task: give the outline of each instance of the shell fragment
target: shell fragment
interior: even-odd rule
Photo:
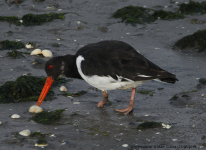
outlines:
[[[60,89],[60,91],[67,91],[67,88],[65,86],[61,86]]]
[[[31,131],[27,129],[25,130],[24,130],[18,133],[21,135],[24,136],[29,136],[31,132]]]
[[[43,109],[41,107],[34,105],[30,107],[29,110],[30,113],[39,113],[43,111]]]
[[[20,118],[20,115],[16,114],[14,114],[10,117],[13,118]]]
[[[53,57],[53,55],[51,51],[49,50],[43,50],[42,53],[44,57]]]

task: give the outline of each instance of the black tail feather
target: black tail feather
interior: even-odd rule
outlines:
[[[169,77],[167,78],[161,78],[160,80],[163,82],[172,83],[173,85],[176,81],[180,81],[175,77]]]

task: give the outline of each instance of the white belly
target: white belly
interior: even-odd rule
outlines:
[[[76,61],[78,71],[81,76],[86,82],[95,87],[103,91],[109,90],[120,89],[124,89],[135,88],[140,85],[147,81],[133,81],[129,79],[122,77],[121,77],[117,75],[117,80],[108,75],[109,76],[96,76],[98,75],[88,76],[84,75],[81,68],[81,62],[85,59],[81,56],[78,56],[77,60]],[[120,81],[123,79],[128,80],[126,81]]]

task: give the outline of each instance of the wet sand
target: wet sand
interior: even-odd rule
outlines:
[[[181,146],[192,146],[194,149],[205,148],[206,139],[204,139],[206,127],[206,116],[205,112],[206,108],[206,87],[204,86],[196,92],[187,93],[191,98],[171,104],[170,99],[177,93],[195,90],[198,83],[197,78],[201,78],[206,77],[206,71],[205,66],[206,58],[206,53],[184,52],[172,49],[172,45],[179,39],[200,30],[205,29],[206,24],[191,24],[189,20],[195,18],[202,20],[206,20],[204,15],[187,16],[183,19],[170,21],[158,20],[150,24],[133,26],[122,23],[118,23],[119,19],[111,18],[111,15],[118,9],[128,5],[143,6],[150,8],[160,8],[166,10],[173,11],[177,10],[178,6],[167,1],[163,0],[150,1],[150,0],[129,1],[121,0],[117,1],[111,0],[99,1],[71,0],[47,1],[44,2],[26,1],[22,4],[10,6],[3,1],[0,2],[0,11],[1,16],[11,16],[15,15],[22,16],[28,13],[40,14],[54,12],[66,12],[65,20],[56,20],[37,26],[32,26],[28,27],[11,25],[7,22],[1,22],[0,33],[0,40],[12,40],[21,39],[23,43],[32,42],[38,44],[38,48],[43,49],[49,49],[53,52],[54,56],[58,56],[68,54],[75,54],[78,49],[90,43],[94,43],[103,40],[120,40],[128,43],[147,58],[164,69],[172,73],[176,74],[179,81],[174,84],[161,83],[153,81],[147,82],[142,86],[137,88],[137,90],[151,90],[155,92],[153,96],[136,93],[134,108],[133,112],[128,115],[118,114],[113,110],[116,108],[124,108],[128,106],[130,98],[131,90],[116,90],[108,92],[111,105],[107,105],[103,108],[97,108],[97,103],[102,100],[102,95],[101,91],[95,90],[88,84],[84,81],[76,79],[69,83],[65,84],[69,92],[73,93],[85,89],[87,93],[79,97],[70,98],[60,95],[59,87],[54,89],[57,98],[52,101],[45,101],[41,106],[44,110],[49,111],[66,108],[67,110],[63,112],[63,117],[60,121],[61,125],[42,125],[28,119],[33,116],[28,111],[29,107],[36,104],[35,102],[18,103],[10,104],[0,104],[0,128],[1,132],[0,137],[0,150],[26,150],[41,149],[34,146],[37,140],[14,134],[23,130],[28,129],[34,132],[38,131],[49,135],[45,138],[49,145],[43,148],[48,150],[59,149],[64,150],[73,149],[77,150],[84,149],[104,150],[105,149],[111,150],[138,149],[138,145],[143,147],[139,149],[181,149]],[[35,67],[31,64],[35,59],[41,57],[26,55],[26,58],[13,59],[6,57],[6,53],[10,50],[4,50],[0,52],[0,85],[2,85],[7,81],[14,81],[18,77],[24,74],[30,73],[34,76],[46,76],[43,66]],[[151,121],[162,122],[173,126],[169,129],[160,128],[144,130],[136,130],[137,126],[144,121]],[[18,114],[22,117],[19,119],[10,119],[11,114]],[[47,10],[46,7],[51,5],[59,6],[54,10]],[[97,30],[101,27],[106,27],[108,31],[104,32]],[[52,43],[59,43],[61,47],[53,47]],[[12,31],[13,35],[7,37],[7,31]],[[96,126],[100,132],[89,129]],[[31,52],[31,50],[22,49],[20,51]],[[76,111],[78,115],[72,116],[70,115]],[[101,131],[109,134],[102,136]],[[185,0],[182,0],[178,3],[189,2]],[[123,147],[122,144],[128,144],[128,147]],[[73,102],[81,102],[77,106]],[[50,58],[40,58],[45,61]],[[52,133],[56,137],[49,137]],[[76,28],[81,25],[81,29]],[[94,135],[89,134],[94,131]],[[164,88],[159,91],[158,88]],[[77,21],[81,22],[79,25]]]

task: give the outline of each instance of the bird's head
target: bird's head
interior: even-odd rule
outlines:
[[[60,76],[60,75],[64,75],[64,64],[63,57],[61,56],[57,57],[55,57],[50,59],[50,60],[46,62],[45,66],[45,70],[47,74],[47,78],[44,86],[41,93],[36,105],[39,106],[40,106],[47,94],[54,80]]]

